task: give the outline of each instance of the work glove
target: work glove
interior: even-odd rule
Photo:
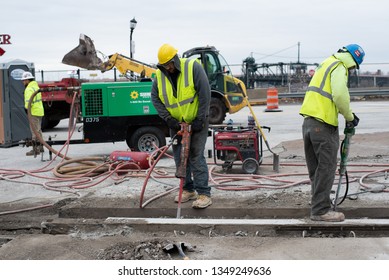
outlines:
[[[353,128],[357,126],[359,122],[359,118],[353,113],[354,119],[351,121],[346,121],[346,128]]]
[[[167,119],[167,124],[170,129],[178,131],[179,129],[180,131],[180,123],[174,118],[171,117]]]
[[[204,123],[203,120],[196,118],[195,118],[191,125],[191,127],[193,132],[197,132],[201,131],[204,127]]]

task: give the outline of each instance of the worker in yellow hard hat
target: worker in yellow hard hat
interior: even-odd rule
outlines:
[[[188,162],[182,196],[182,202],[186,202],[191,200],[195,200],[192,205],[193,208],[206,208],[212,204],[211,195],[211,190],[208,184],[209,177],[207,164],[205,159],[204,152],[208,134],[209,119],[208,119],[211,96],[210,86],[204,69],[197,61],[178,57],[177,50],[171,44],[164,44],[159,48],[158,55],[158,68],[152,88],[151,96],[153,104],[161,118],[165,120],[170,130],[170,136],[174,137],[180,129],[180,123],[184,122],[191,125],[192,132]],[[181,143],[178,141],[172,145],[176,166],[178,166],[180,159]],[[178,203],[178,195],[174,200]]]

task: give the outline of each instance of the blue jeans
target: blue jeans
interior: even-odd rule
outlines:
[[[322,215],[327,213],[331,208],[331,204],[330,193],[334,182],[337,165],[337,155],[339,147],[339,133],[338,128],[319,121],[311,117],[305,117],[302,128],[306,161],[307,166],[311,183],[311,192],[312,196],[311,205],[311,215]]]
[[[208,134],[208,122],[205,126],[201,131],[197,132],[192,132],[191,136],[189,157],[187,163],[185,183],[184,184],[183,189],[190,192],[196,191],[198,194],[203,195],[211,196],[211,189],[208,184],[209,179],[208,168],[204,154],[205,146],[207,140]],[[177,141],[177,145],[172,145],[173,153],[176,166],[180,163],[181,141]],[[171,130],[170,132],[171,136],[175,136],[176,132]]]

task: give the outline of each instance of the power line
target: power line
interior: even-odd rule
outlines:
[[[267,57],[274,56],[279,53],[287,50],[293,48],[299,44],[295,44],[291,46],[284,49],[278,51],[272,54],[265,54],[257,53],[255,54],[260,54],[265,56],[259,58],[259,60],[260,60]],[[252,54],[256,52],[254,52],[250,53]]]
[[[362,66],[365,65],[388,65],[389,63],[389,62],[384,62],[380,63],[376,62],[371,62],[373,63],[363,63]]]

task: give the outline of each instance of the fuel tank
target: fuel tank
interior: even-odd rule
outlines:
[[[146,152],[128,151],[115,151],[110,154],[109,159],[112,161],[116,161],[129,162],[137,164],[141,169],[147,169],[150,167],[149,162],[150,154]],[[135,169],[135,166],[129,164],[128,168],[133,169]]]

